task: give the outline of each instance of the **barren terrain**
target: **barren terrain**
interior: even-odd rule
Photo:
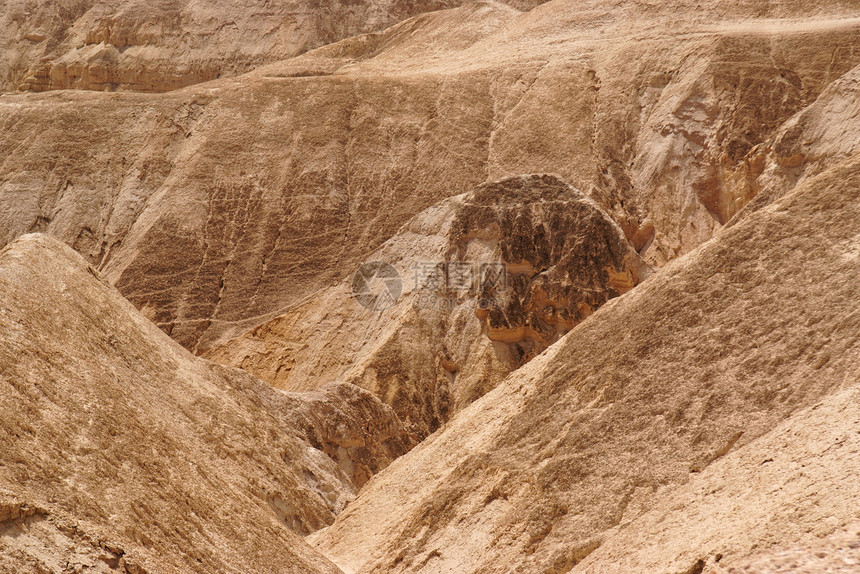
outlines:
[[[858,572],[860,432],[860,1],[672,0],[249,2],[198,0],[0,0],[0,436],[0,572],[452,572],[645,573]]]

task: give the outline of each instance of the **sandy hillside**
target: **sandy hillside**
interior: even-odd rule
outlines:
[[[368,393],[330,388],[321,397],[279,393],[242,371],[225,369],[192,356],[143,317],[72,250],[55,239],[41,235],[27,235],[0,252],[0,408],[0,572],[61,572],[76,564],[94,571],[159,572],[336,572],[329,562],[311,550],[299,537],[329,523],[356,494],[352,470],[360,464],[375,471],[405,450],[405,437],[395,416]],[[368,442],[367,458],[343,456],[341,461],[328,457],[349,439]],[[389,428],[372,429],[367,418],[388,423]]]
[[[650,272],[625,237],[623,231],[598,205],[553,174],[531,174],[492,182],[420,212],[378,250],[366,256],[368,273],[374,274],[379,264],[388,265],[399,296],[394,300],[368,300],[357,295],[355,275],[311,298],[307,302],[237,338],[208,351],[204,356],[222,364],[241,367],[276,387],[296,391],[311,390],[332,381],[345,381],[369,390],[391,405],[417,438],[423,438],[515,370],[552,345],[602,305],[635,287]],[[368,284],[368,297],[392,296],[387,290],[375,295]]]
[[[855,0],[604,0],[420,1],[0,0],[0,573],[11,572],[220,572],[717,574],[858,572],[860,427],[860,3]]]
[[[460,0],[395,0],[344,2],[300,0],[279,1],[149,0],[3,0],[0,4],[0,91],[41,91],[67,89],[107,91],[123,90],[162,92],[248,71],[259,65],[275,62],[357,34],[376,32],[416,14],[460,5]],[[539,4],[539,0],[512,0],[511,5],[524,9]]]

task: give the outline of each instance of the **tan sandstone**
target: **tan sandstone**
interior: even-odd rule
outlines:
[[[546,572],[689,574],[857,571],[860,344],[860,4],[855,0],[566,0],[497,2],[247,2],[199,0],[0,0],[0,92],[19,88],[46,93],[0,93],[0,249],[0,464],[0,572],[338,572]],[[413,284],[413,263],[433,262],[444,275],[462,264],[506,265],[505,283]],[[402,279],[398,298],[377,297],[392,278],[354,273],[370,260],[392,265]]]
[[[479,3],[422,15],[379,33],[349,39],[247,74],[160,95],[65,92],[0,96],[0,243],[30,231],[47,231],[75,247],[150,318],[188,348],[203,351],[258,326],[344,278],[413,216],[446,198],[470,191],[477,184],[523,173],[555,172],[592,198],[617,221],[646,261],[659,266],[704,242],[750,198],[747,188],[732,177],[785,122],[817,99],[827,86],[857,65],[858,21],[848,5],[762,2],[697,4],[680,0],[655,4],[556,0],[525,13],[494,3]]]
[[[392,266],[397,300],[364,299],[355,291],[357,274],[318,294],[292,310],[204,354],[217,362],[243,368],[279,388],[306,391],[331,381],[348,381],[369,390],[391,405],[418,438],[423,438],[510,373],[550,346],[612,297],[628,292],[649,272],[620,229],[598,205],[554,175],[536,174],[492,182],[423,211],[403,226],[399,232],[365,260]],[[390,295],[385,288],[367,296]]]
[[[719,555],[728,563],[769,545],[803,542],[857,520],[858,385],[860,381],[860,209],[860,155],[805,182],[769,206],[754,213],[622,297],[605,305],[559,342],[458,415],[449,424],[374,478],[329,528],[315,535],[315,546],[348,572],[507,572],[521,570],[562,572],[696,572]]]
[[[123,90],[163,92],[226,76],[234,76],[264,64],[279,61],[350,36],[378,31],[419,13],[460,5],[459,0],[396,0],[345,2],[237,0],[43,0],[39,1],[3,0],[0,4],[0,91],[78,89],[105,91]],[[535,2],[520,0],[511,3],[527,8]]]
[[[371,395],[354,387],[326,389],[324,406],[319,398],[278,392],[242,371],[223,368],[192,356],[144,318],[71,249],[46,235],[27,235],[0,252],[0,445],[0,572],[59,572],[74,568],[103,572],[337,572],[330,563],[309,548],[299,537],[329,523],[355,494],[350,468],[364,462],[368,475],[404,451],[397,438],[405,437],[394,414]],[[367,441],[369,452],[340,456],[341,469],[327,453],[350,441]],[[374,432],[365,424],[368,414],[380,427],[388,420],[386,432]]]

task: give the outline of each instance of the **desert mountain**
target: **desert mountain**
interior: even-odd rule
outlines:
[[[744,170],[786,121],[814,102],[829,85],[860,63],[856,48],[860,26],[851,3],[751,2],[624,2],[555,0],[524,13],[498,3],[475,3],[414,17],[380,33],[351,38],[235,78],[219,80],[164,94],[58,92],[0,96],[0,244],[29,231],[47,231],[76,248],[146,315],[187,348],[202,352],[272,319],[340,281],[414,216],[447,198],[467,192],[481,183],[526,173],[555,172],[597,202],[620,226],[647,263],[660,266],[711,238],[756,192]]]
[[[697,572],[718,560],[729,563],[767,545],[803,543],[856,520],[860,486],[857,482],[860,374],[860,155],[804,182],[785,196],[740,221],[688,256],[677,260],[625,296],[609,302],[560,341],[455,417],[448,425],[370,481],[334,524],[316,536],[315,546],[348,572],[514,572]]]
[[[0,114],[0,486],[0,572],[451,572],[560,572],[684,574],[857,571],[860,443],[860,8],[857,0],[680,0],[422,1],[288,2],[185,0],[0,0],[0,93]]]
[[[122,90],[161,92],[248,71],[261,64],[272,63],[351,36],[379,31],[416,14],[459,5],[459,0],[395,0],[346,2],[301,0],[274,2],[262,0],[243,1],[185,0],[1,0],[0,5],[0,91],[78,89],[107,91]],[[535,3],[528,0],[511,3],[526,8]]]
[[[396,417],[375,398],[353,386],[329,387],[314,395],[292,395],[276,391],[242,371],[227,369],[194,357],[144,318],[70,248],[47,236],[29,234],[0,251],[0,413],[0,572],[58,572],[83,566],[97,572],[337,572],[298,537],[329,523],[355,494],[354,474],[364,479],[410,447]]]
[[[363,277],[357,273],[277,318],[205,354],[215,362],[241,367],[277,387],[292,390],[309,390],[332,381],[347,381],[371,391],[391,405],[418,438],[422,438],[552,344],[610,299],[631,290],[648,271],[618,225],[594,202],[554,175],[529,175],[487,183],[470,192],[445,201],[418,214],[379,249],[365,258],[370,262],[361,268],[371,274],[390,269],[393,290],[361,291]]]

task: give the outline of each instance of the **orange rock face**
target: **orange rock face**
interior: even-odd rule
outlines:
[[[815,539],[856,521],[860,487],[855,478],[860,442],[857,393],[860,382],[860,314],[858,310],[860,259],[860,155],[805,182],[769,206],[741,220],[686,257],[677,260],[622,297],[610,301],[544,353],[521,368],[369,483],[332,526],[313,536],[314,546],[348,572],[507,572],[521,570],[589,572],[694,572],[718,564],[722,568],[769,547],[816,545]]]

